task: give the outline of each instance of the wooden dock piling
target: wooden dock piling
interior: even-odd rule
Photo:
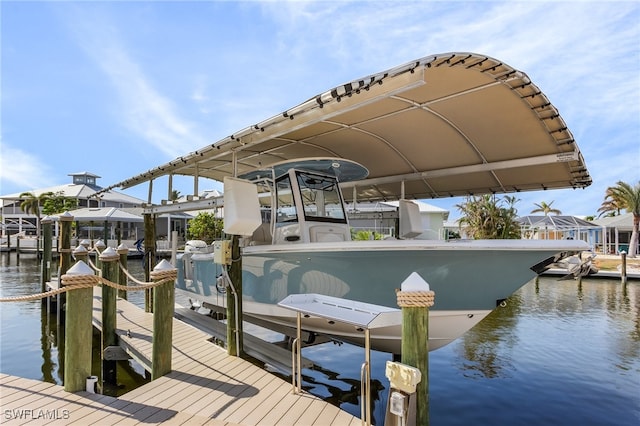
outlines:
[[[123,244],[120,244],[117,248],[117,252],[119,256],[119,261],[122,266],[120,270],[118,282],[121,285],[127,285],[128,279],[123,269],[127,269],[127,262],[129,249]],[[126,300],[128,298],[126,290],[122,290],[118,289],[117,296]]]
[[[422,379],[416,387],[416,425],[427,426],[429,422],[428,370],[428,327],[429,307],[434,305],[434,292],[429,290],[429,286],[415,271],[402,285],[401,291],[397,291],[397,300],[402,312],[402,341],[401,345],[402,363],[416,368],[420,371]]]
[[[52,244],[52,221],[50,217],[46,216],[41,220],[43,239],[43,251],[41,273],[41,292],[47,292],[47,284],[51,279]],[[46,298],[41,299],[43,305],[46,303]]]
[[[65,324],[65,334],[66,341],[64,347],[64,389],[68,392],[76,392],[85,390],[86,378],[91,375],[91,360],[93,291],[92,287],[69,290],[66,300],[66,312],[68,319]],[[69,285],[80,282],[88,276],[93,276],[93,271],[84,262],[79,261],[61,277],[61,285]]]
[[[102,284],[102,343],[101,354],[104,354],[105,349],[113,346],[117,346],[118,342],[116,331],[116,308],[117,290],[111,286]],[[119,257],[118,253],[111,247],[108,247],[102,251],[99,257],[102,268],[102,277],[106,280],[113,282],[118,282],[119,278],[119,267],[118,263]],[[112,360],[105,360],[103,355],[102,362],[103,382],[116,385],[116,361]]]
[[[74,218],[68,211],[59,216],[60,227],[59,246],[60,257],[59,264],[59,277],[65,275],[72,265],[71,248],[71,225]],[[58,294],[58,300],[56,306],[56,316],[58,335],[58,348],[59,352],[65,356],[66,329],[65,325],[66,309],[66,293]],[[60,364],[60,368],[63,369],[62,373],[64,377],[64,367],[65,363],[64,360]],[[63,286],[62,279],[58,285]]]
[[[145,281],[150,281],[150,274],[155,261],[156,251],[155,247],[156,243],[155,238],[155,214],[144,214],[144,234],[145,244],[144,242]],[[153,290],[145,290],[145,312],[153,312]]]
[[[154,380],[170,372],[172,368],[172,330],[175,301],[175,280],[177,276],[177,270],[167,261],[163,259],[151,272],[151,279],[156,282],[163,281],[167,281],[153,289],[153,327],[152,350],[152,364],[151,379]]]

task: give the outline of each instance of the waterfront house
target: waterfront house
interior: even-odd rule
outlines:
[[[600,251],[606,254],[618,254],[623,251],[629,253],[629,246],[633,229],[633,213],[627,213],[618,216],[604,217],[594,220],[593,223],[599,227],[598,238],[598,246]]]
[[[22,210],[21,205],[25,198],[20,195],[26,191],[37,197],[45,193],[54,193],[77,200],[78,210],[69,213],[78,218],[74,231],[76,239],[107,239],[110,245],[120,238],[131,243],[143,237],[144,231],[142,225],[143,219],[142,212],[145,201],[114,190],[105,190],[97,183],[98,175],[86,171],[68,174],[72,179],[70,183],[44,188],[30,189],[14,194],[0,195],[2,226],[2,235],[10,238],[10,247],[16,247],[16,238],[21,237],[21,250],[35,250],[35,238],[37,227],[37,216]],[[158,215],[156,222],[156,238],[160,241],[170,241],[172,231],[177,230],[183,240],[187,221],[192,216],[184,214]],[[54,235],[58,236],[58,225],[54,229]],[[123,215],[130,215],[131,220],[125,220]]]
[[[531,215],[519,217],[517,220],[521,225],[522,238],[529,239],[545,239],[549,240],[568,239],[577,239],[585,241],[590,245],[592,251],[596,251],[597,235],[600,228],[598,225],[574,216],[560,215]]]

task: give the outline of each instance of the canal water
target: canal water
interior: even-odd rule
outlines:
[[[432,425],[568,425],[640,425],[640,282],[631,280],[625,287],[617,280],[592,279],[560,281],[553,277],[543,277],[524,286],[509,299],[506,307],[499,308],[461,338],[429,354],[429,385],[430,419]],[[55,383],[62,384],[55,317],[48,316],[39,301],[0,303],[0,372]],[[306,390],[359,417],[360,368],[364,358],[364,349],[346,344],[326,343],[303,349],[303,355],[316,363],[318,367],[303,371],[303,385]],[[0,298],[39,292],[39,265],[34,255],[21,255],[18,262],[15,253],[2,253],[0,267]],[[373,414],[375,424],[383,425],[388,395],[388,381],[384,375],[385,362],[392,358],[388,353],[372,352]],[[119,394],[146,380],[143,369],[131,362],[120,362],[118,368],[119,389],[105,389],[106,393]],[[129,301],[143,306],[142,292],[130,293]],[[129,269],[141,273],[141,260],[131,259]],[[93,368],[99,372],[99,358]]]

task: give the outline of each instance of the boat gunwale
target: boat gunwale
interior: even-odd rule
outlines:
[[[434,250],[453,251],[457,250],[472,251],[480,250],[529,251],[541,252],[589,251],[589,245],[581,240],[528,240],[515,239],[511,240],[375,240],[299,243],[291,244],[268,244],[243,247],[243,255],[255,255],[264,253],[285,252],[283,253],[296,252],[350,251],[383,251],[387,250],[394,251],[429,251]]]

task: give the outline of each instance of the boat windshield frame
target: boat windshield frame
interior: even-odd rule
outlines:
[[[290,169],[288,173],[283,174],[275,180],[275,202],[274,209],[277,226],[299,222],[301,218],[306,222],[316,222],[348,224],[344,203],[338,180],[335,176],[304,170]]]

